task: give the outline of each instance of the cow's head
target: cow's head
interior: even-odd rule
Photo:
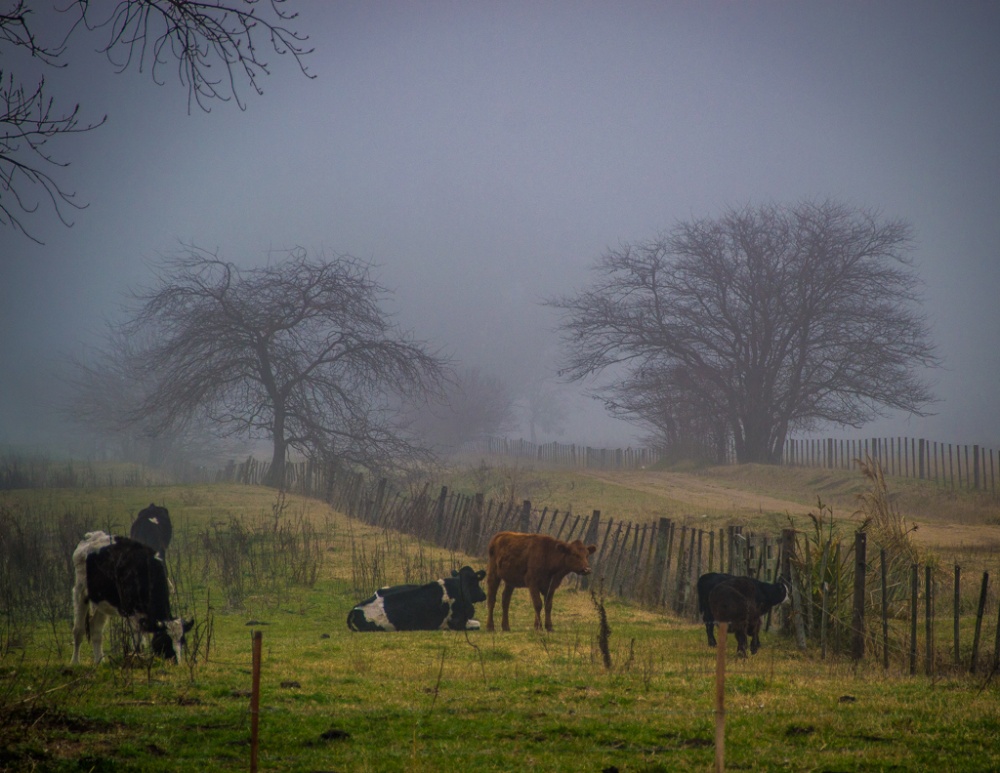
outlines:
[[[791,602],[791,586],[788,580],[784,577],[780,575],[777,585],[779,585],[784,594],[783,598],[780,599],[779,604],[785,604]]]
[[[151,648],[154,654],[168,661],[176,663],[183,658],[183,647],[186,641],[186,633],[191,630],[194,624],[193,620],[187,621],[180,618],[173,620],[163,621],[154,623],[151,640]]]
[[[484,601],[488,598],[480,586],[480,582],[486,577],[486,570],[474,571],[470,566],[465,566],[458,570],[452,570],[452,577],[458,579],[461,598],[471,604]]]
[[[596,552],[598,546],[594,545],[586,545],[580,540],[576,540],[568,543],[562,542],[558,544],[559,550],[564,554],[566,563],[565,565],[568,571],[583,575],[589,574],[591,570],[589,563],[589,556]]]

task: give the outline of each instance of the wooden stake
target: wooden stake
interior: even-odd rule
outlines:
[[[259,723],[260,687],[262,632],[256,631],[253,637],[251,707],[251,762],[250,767],[251,773],[256,773],[258,769]]]
[[[725,756],[725,667],[728,629],[728,623],[721,621],[718,625],[718,633],[716,673],[715,714],[715,773],[723,773],[725,766],[724,760]]]

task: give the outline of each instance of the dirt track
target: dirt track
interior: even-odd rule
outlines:
[[[734,513],[759,512],[787,513],[794,516],[804,516],[816,510],[815,501],[809,504],[772,496],[714,482],[703,476],[678,472],[634,472],[618,471],[611,473],[588,471],[589,477],[690,504],[693,509],[729,510]],[[907,518],[908,522],[916,527],[912,535],[917,543],[946,550],[969,548],[984,552],[1000,552],[1000,523],[961,523],[931,518]],[[851,513],[856,506],[853,497],[842,496],[833,498],[838,513]]]

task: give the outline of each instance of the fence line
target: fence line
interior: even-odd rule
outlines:
[[[780,463],[787,466],[814,467],[832,469],[854,469],[856,460],[870,456],[881,464],[886,475],[932,481],[953,489],[980,490],[997,494],[997,480],[1000,475],[1000,453],[985,446],[953,444],[908,437],[874,437],[859,439],[818,438],[786,440]],[[654,465],[665,457],[664,450],[656,448],[625,448],[609,449],[554,442],[539,445],[522,439],[487,438],[464,444],[462,453],[530,460],[549,465],[589,469],[642,469]],[[734,463],[734,454],[727,452],[726,463]]]

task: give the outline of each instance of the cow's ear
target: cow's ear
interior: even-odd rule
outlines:
[[[182,620],[182,629],[184,633],[189,632],[194,626],[195,621],[193,619],[189,620]]]
[[[479,581],[480,580],[484,579],[486,576],[486,570],[480,570],[476,573],[476,577]]]
[[[597,549],[597,545],[595,544],[591,544],[593,545],[588,545],[587,548],[588,554],[593,554],[595,553]]]

